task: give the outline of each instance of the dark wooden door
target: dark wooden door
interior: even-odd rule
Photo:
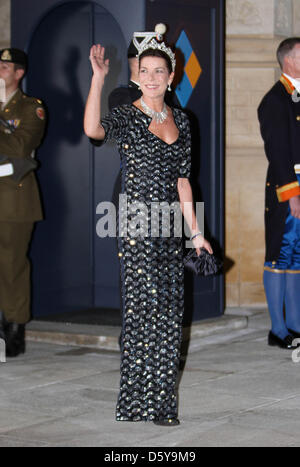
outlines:
[[[177,62],[177,75],[175,80],[176,94],[182,106],[190,116],[192,125],[192,184],[195,201],[205,202],[205,234],[212,239],[215,249],[224,245],[224,135],[223,131],[224,113],[224,96],[223,92],[224,80],[224,2],[220,0],[147,0],[146,5],[147,28],[151,31],[155,24],[162,22],[168,25],[167,41],[176,48]],[[186,296],[187,319],[192,315],[193,321],[222,314],[224,309],[224,281],[223,276],[209,277],[196,277],[186,274],[186,282],[185,286]]]

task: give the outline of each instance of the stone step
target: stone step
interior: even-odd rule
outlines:
[[[119,351],[118,338],[119,340],[120,328],[117,326],[106,326],[82,324],[66,323],[39,321],[34,320],[29,323],[26,328],[26,339],[29,341],[40,342],[64,345],[82,347],[89,347],[106,350]],[[183,328],[183,338],[184,342],[192,341],[213,335],[247,328],[248,324],[248,316],[231,315],[226,314],[217,318],[209,319],[194,323],[189,327]]]

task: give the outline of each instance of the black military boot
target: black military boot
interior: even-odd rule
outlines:
[[[5,331],[6,339],[6,357],[16,357],[20,354],[25,352],[25,325],[23,324],[11,323],[7,323]]]

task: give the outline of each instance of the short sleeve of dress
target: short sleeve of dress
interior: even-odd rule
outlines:
[[[101,120],[101,123],[103,127],[105,132],[105,136],[104,141],[105,142],[109,140],[114,140],[119,141],[126,133],[128,126],[129,115],[128,106],[124,105],[125,106],[120,106],[113,109],[106,117]]]
[[[191,171],[191,135],[190,124],[188,118],[185,114],[182,114],[182,127],[181,131],[183,132],[183,139],[182,137],[183,145],[180,157],[179,173],[178,178],[189,178]]]

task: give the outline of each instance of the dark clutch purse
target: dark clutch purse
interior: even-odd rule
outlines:
[[[198,256],[195,248],[192,248],[187,255],[183,258],[184,265],[187,270],[197,275],[202,275],[206,276],[216,274],[219,272],[223,265],[223,262],[213,254],[209,254],[205,248],[201,248],[201,252],[199,256]]]

